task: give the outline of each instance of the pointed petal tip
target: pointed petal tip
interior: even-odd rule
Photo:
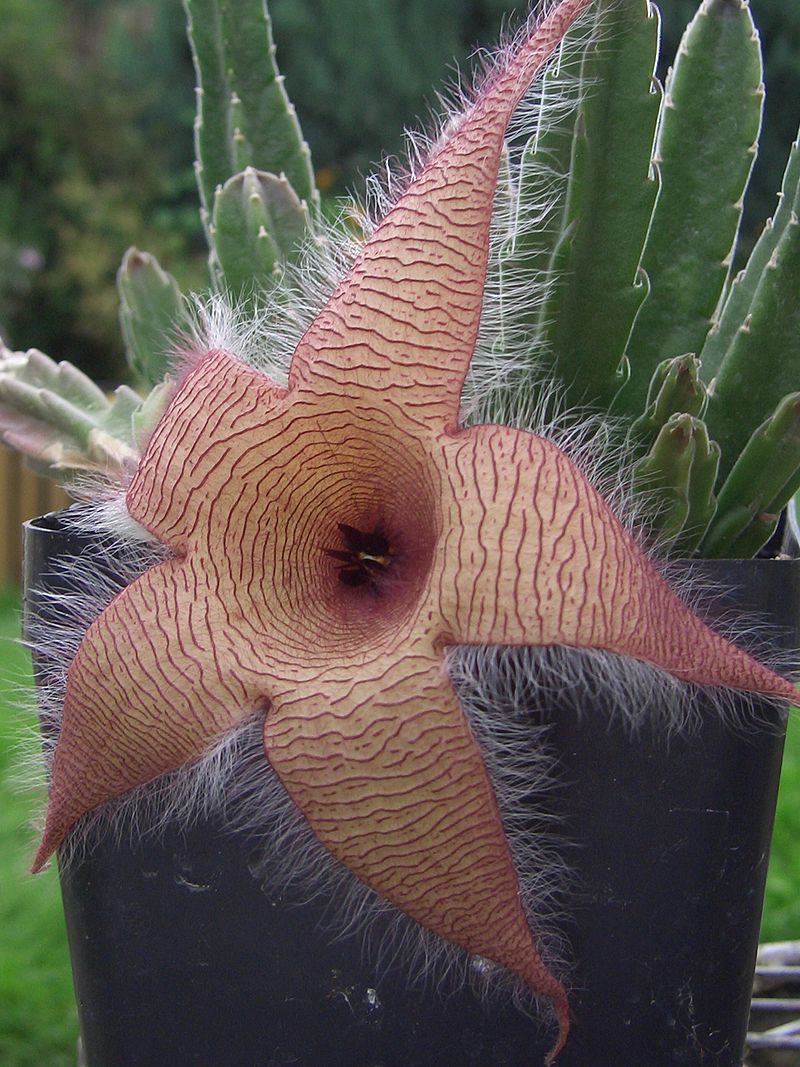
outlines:
[[[30,874],[37,874],[43,871],[49,864],[49,860],[60,843],[60,840],[56,840],[52,834],[46,829],[30,867]]]
[[[797,705],[800,701],[800,696],[797,683],[793,682],[778,675],[774,675],[776,683],[776,691],[775,695],[788,701],[789,703]]]
[[[797,683],[777,673],[765,664],[754,658],[739,646],[729,644],[726,655],[718,667],[720,674],[718,679],[711,679],[710,684],[723,686],[737,689],[770,699],[783,701],[797,705],[800,700]],[[715,633],[714,638],[719,639]]]
[[[84,812],[83,810],[75,811],[74,805],[65,802],[64,797],[55,793],[51,783],[51,791],[46,814],[44,830],[30,869],[32,874],[40,873],[48,865],[48,861],[62,844],[73,827]]]
[[[544,1064],[548,1067],[555,1062],[557,1058],[567,1044],[571,1023],[571,1013],[566,992],[561,986],[561,994],[553,999],[553,1007],[558,1027],[558,1036],[553,1046],[545,1057]]]
[[[555,1062],[558,1056],[567,1044],[572,1020],[572,1014],[567,991],[563,984],[547,971],[543,982],[541,961],[537,961],[535,966],[533,975],[525,980],[535,995],[545,997],[550,1000],[555,1020],[558,1026],[558,1034],[555,1042],[545,1058],[544,1063],[547,1067]]]

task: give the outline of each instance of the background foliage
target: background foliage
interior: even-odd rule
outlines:
[[[185,289],[203,285],[205,256],[192,171],[193,79],[181,5],[175,0],[4,0],[0,56],[0,333],[12,348],[40,347],[56,358],[71,360],[98,380],[110,382],[125,378],[113,277],[125,250],[132,242],[153,252]],[[506,12],[526,10],[525,0],[281,0],[271,1],[280,64],[311,146],[320,185],[330,195],[342,194],[384,153],[402,151],[402,127],[425,119],[436,102],[432,89],[454,75],[454,58],[462,67],[474,44],[492,42]],[[800,98],[800,6],[780,0],[751,0],[764,39],[767,87],[766,129],[744,228],[753,237],[773,207],[787,148],[794,135],[795,109],[783,104]],[[696,9],[696,0],[661,0],[666,56],[673,56],[682,29]]]
[[[156,250],[184,277],[191,272],[193,256],[201,255],[191,170],[192,71],[185,45],[183,11],[174,1],[101,3],[96,0],[4,0],[0,56],[0,330],[9,343],[22,347],[37,346],[88,368],[102,381],[123,373],[113,278],[125,248],[137,240]]]

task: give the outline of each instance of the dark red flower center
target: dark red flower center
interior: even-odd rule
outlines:
[[[339,582],[351,587],[368,586],[375,592],[379,592],[378,579],[387,572],[396,554],[383,529],[380,525],[371,531],[362,531],[343,522],[336,525],[342,537],[343,549],[324,549],[326,554],[340,563],[339,574]]]

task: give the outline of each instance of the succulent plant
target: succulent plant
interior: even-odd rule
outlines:
[[[166,382],[156,386],[145,399],[126,386],[119,386],[110,399],[91,379],[66,361],[58,364],[36,349],[21,353],[12,353],[0,343],[0,424],[3,441],[29,458],[35,468],[64,477],[77,472],[122,478],[138,461],[143,434],[160,415],[167,390]]]

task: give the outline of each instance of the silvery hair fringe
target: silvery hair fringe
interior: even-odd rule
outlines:
[[[696,725],[699,690],[649,666],[605,652],[559,648],[451,648],[447,660],[450,675],[492,777],[520,877],[524,901],[548,965],[568,981],[567,950],[553,931],[553,918],[567,906],[570,884],[569,866],[556,834],[559,769],[548,743],[548,710],[556,696],[581,708],[603,707],[610,718],[624,722],[631,736],[648,730],[663,738]],[[104,834],[131,840],[212,817],[243,835],[243,848],[261,852],[252,870],[270,889],[325,900],[335,931],[363,933],[379,968],[399,954],[421,979],[445,987],[467,980],[482,990],[503,986],[526,1009],[531,995],[492,964],[471,958],[421,929],[360,883],[324,851],[270,769],[263,753],[260,718],[255,715],[221,738],[195,764],[175,770],[84,817],[59,853],[62,864],[76,860]],[[561,446],[598,487],[630,529],[642,524],[632,506],[618,433],[607,421],[567,411],[553,384],[537,366],[536,342],[522,319],[545,301],[550,283],[546,275],[522,278],[500,271],[500,253],[510,236],[532,231],[549,219],[566,178],[545,161],[537,173],[526,173],[526,196],[519,196],[521,134],[561,120],[578,102],[575,77],[577,45],[557,54],[545,82],[538,80],[521,104],[508,135],[511,148],[495,198],[487,286],[476,353],[465,384],[462,409],[463,422],[501,421],[537,432]],[[67,525],[92,537],[91,551],[59,563],[50,581],[30,593],[34,609],[27,635],[40,671],[39,698],[46,757],[51,756],[58,730],[67,669],[91,621],[139,574],[169,554],[126,513],[123,487],[105,488],[64,515]],[[285,269],[282,298],[247,315],[217,295],[198,303],[186,351],[226,348],[284,386],[294,346],[352,262],[361,247],[344,221],[314,233],[297,268]],[[507,62],[522,36],[509,34],[494,58],[480,57],[481,73],[472,91],[458,86],[441,122],[427,135],[409,135],[409,160],[402,170],[387,166],[370,180],[357,220],[367,236],[440,146],[480,90]],[[714,690],[720,713],[733,722],[731,693]],[[695,607],[696,585],[684,575],[682,593]],[[541,800],[538,834],[531,834],[531,805]],[[523,374],[536,385],[521,392],[510,388]],[[582,20],[585,34],[602,32],[591,15]],[[541,17],[550,4],[538,7],[529,18]]]

